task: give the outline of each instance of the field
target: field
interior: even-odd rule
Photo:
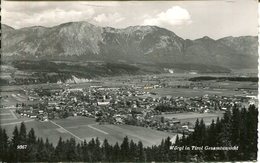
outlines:
[[[187,97],[202,96],[206,94],[211,95],[228,96],[239,95],[243,95],[243,93],[241,92],[236,91],[228,89],[195,89],[177,88],[157,88],[159,89],[155,89],[149,90],[149,92],[153,92],[157,94],[159,96],[180,96]]]
[[[188,85],[192,82],[187,80],[191,75],[190,74],[176,74],[170,75],[161,74],[154,78],[154,75],[140,76],[130,76],[132,77],[125,76],[104,78],[100,78],[92,82],[72,84],[68,85],[62,84],[43,84],[12,86],[1,86],[1,91],[0,93],[1,97],[0,104],[9,108],[5,109],[0,109],[0,120],[1,126],[7,130],[9,137],[11,137],[15,125],[19,125],[23,121],[26,123],[27,129],[34,128],[36,135],[45,139],[48,138],[53,144],[57,144],[59,138],[68,139],[74,137],[78,143],[86,139],[87,141],[97,137],[102,141],[106,138],[111,143],[121,142],[125,136],[127,136],[137,142],[137,141],[141,140],[145,146],[149,146],[159,144],[163,138],[170,136],[173,140],[176,136],[176,134],[163,132],[141,127],[125,125],[107,125],[109,124],[101,125],[97,124],[94,119],[83,117],[70,117],[65,119],[43,122],[36,121],[32,119],[21,117],[15,113],[15,107],[16,103],[21,103],[30,104],[40,102],[38,101],[29,101],[25,90],[28,90],[36,88],[47,89],[60,89],[66,87],[88,88],[89,86],[98,85],[109,86],[113,87],[125,85],[133,85],[142,86],[146,84],[158,84],[157,78],[163,78],[171,86],[183,85],[182,86]],[[219,82],[209,81],[203,81],[204,85],[208,86],[208,89],[174,88],[161,88],[145,90],[147,91],[156,93],[156,95],[146,94],[142,96],[154,96],[158,97],[165,96],[180,96],[187,97],[202,96],[206,94],[223,96],[244,95],[244,90],[239,90],[243,88],[248,89],[251,94],[256,95],[258,86],[257,83],[247,82],[239,82],[223,81]],[[185,122],[189,122],[194,124],[198,117],[200,119],[202,118],[207,125],[211,123],[213,119],[215,120],[223,115],[222,111],[218,113],[188,113],[168,114],[162,115],[165,117],[170,119],[175,118],[181,121],[181,123]],[[198,75],[192,75],[194,77]]]
[[[202,119],[203,119],[206,125],[209,125],[212,121],[213,119],[216,120],[218,116],[219,118],[223,117],[223,112],[213,113],[203,113],[187,112],[189,113],[184,113],[170,114],[160,115],[166,118],[172,119],[173,118],[180,120],[181,123],[188,122],[193,123],[191,124],[195,124],[195,123],[198,117],[199,120]]]
[[[3,121],[16,120],[17,118],[15,114],[14,115],[14,110],[8,109],[1,109],[0,112],[1,123]]]
[[[69,118],[60,120],[43,122],[33,121],[26,119],[25,121],[28,131],[30,128],[34,128],[36,135],[44,138],[48,138],[51,143],[56,144],[58,141],[59,137],[66,139],[74,137],[78,143],[84,140],[84,139],[88,141],[94,138],[98,137],[102,142],[106,137],[111,144],[115,144],[117,142],[121,143],[124,137],[128,136],[129,139],[133,139],[135,142],[142,141],[145,146],[149,146],[159,144],[163,138],[165,138],[169,136],[174,139],[176,134],[163,132],[141,127],[125,125],[100,125],[95,122],[94,119],[85,117],[71,117]],[[6,129],[9,136],[11,136],[14,128],[14,126],[18,124],[17,122],[13,123],[1,121],[1,126]]]
[[[4,92],[1,92],[0,94],[2,98],[0,99],[0,103],[1,105],[11,107],[9,106],[14,106],[18,103],[27,103],[27,104],[31,103],[26,96],[22,93],[21,92],[23,91],[8,91]]]

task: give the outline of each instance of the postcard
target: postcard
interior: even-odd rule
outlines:
[[[258,117],[258,0],[220,0],[134,1],[14,1],[2,0],[1,11],[1,50],[0,95],[0,162],[208,162],[257,161]]]

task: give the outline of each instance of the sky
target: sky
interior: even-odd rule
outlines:
[[[217,39],[228,36],[237,36],[252,35],[256,36],[258,31],[257,0],[211,0],[207,1],[125,1],[121,2],[117,1],[104,2],[76,1],[53,2],[47,1],[36,2],[28,1],[2,1],[2,9],[1,13],[2,17],[2,22],[17,29],[32,26],[39,26],[52,27],[66,22],[85,21],[100,26],[108,26],[118,28],[125,28],[129,26],[142,25],[155,25],[172,31],[177,34],[177,35],[186,39],[195,39],[208,36],[214,39]]]

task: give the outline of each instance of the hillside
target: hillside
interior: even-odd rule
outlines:
[[[194,40],[186,40],[178,36],[173,32],[166,29],[155,26],[132,26],[122,29],[117,29],[109,27],[101,27],[93,25],[87,22],[71,22],[48,28],[39,26],[16,29],[2,24],[2,40],[3,59],[23,59],[27,60],[36,59],[54,60],[93,61],[116,62],[121,61],[129,63],[167,64],[172,64],[173,69],[175,64],[193,64],[214,65],[226,68],[257,68],[257,37],[250,36],[232,37],[228,37],[217,40],[212,39],[206,36],[202,38]]]

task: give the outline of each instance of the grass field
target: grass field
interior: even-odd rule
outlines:
[[[112,144],[117,142],[121,143],[124,137],[126,136],[130,139],[132,139],[137,142],[137,141],[141,140],[145,146],[149,146],[159,144],[163,138],[169,137],[174,138],[176,134],[163,132],[141,127],[125,125],[100,125],[95,122],[94,119],[85,117],[71,117],[69,118],[60,120],[43,122],[35,121],[28,119],[24,119],[28,132],[30,128],[34,128],[36,135],[41,137],[45,139],[48,138],[53,144],[57,144],[60,137],[67,139],[74,137],[78,143],[84,140],[84,139],[88,141],[94,138],[98,137],[102,141],[106,138]],[[5,128],[9,136],[11,136],[15,125],[20,125],[16,119],[15,123],[5,122],[1,123],[1,127]]]
[[[154,92],[155,93],[159,95],[157,96],[180,96],[187,97],[202,96],[206,94],[211,95],[228,96],[238,95],[242,95],[242,93],[240,92],[235,91],[226,89],[219,90],[213,89],[194,89],[176,88],[160,88],[156,89],[150,90],[150,92]]]
[[[216,120],[219,116],[219,118],[223,117],[224,112],[212,113],[201,113],[187,112],[189,113],[184,113],[170,114],[160,115],[166,118],[172,119],[173,118],[180,120],[181,123],[188,122],[193,123],[191,124],[195,124],[195,123],[197,119],[201,120],[202,118],[206,125],[212,124],[211,123],[213,119]]]
[[[2,98],[0,100],[0,104],[6,107],[15,106],[16,106],[17,102],[19,104],[24,103],[29,104],[38,103],[35,101],[29,101],[28,99],[28,95],[25,95],[24,91],[22,90],[15,90],[9,91],[10,90],[6,91],[0,92],[0,94]]]
[[[15,109],[5,109],[1,108],[0,111],[0,122],[6,122],[16,120],[18,119],[16,114],[15,113]]]

